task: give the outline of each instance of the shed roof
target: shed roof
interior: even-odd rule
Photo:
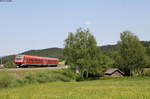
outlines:
[[[106,70],[105,74],[112,74],[116,71],[118,71],[122,74],[125,74],[117,68],[109,68],[111,69]]]

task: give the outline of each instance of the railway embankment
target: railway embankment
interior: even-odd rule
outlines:
[[[0,71],[16,71],[29,70],[46,70],[49,69],[47,70],[56,69],[64,69],[69,67],[66,65],[59,65],[56,67],[35,67],[21,68],[1,68]]]
[[[51,82],[64,82],[75,81],[77,75],[64,67],[49,67],[45,68],[17,68],[13,69],[15,68],[9,69],[4,69],[0,71],[0,88],[16,87],[21,86],[27,85],[30,84],[44,83]]]

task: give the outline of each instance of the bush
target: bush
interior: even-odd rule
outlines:
[[[69,70],[61,70],[59,71],[44,72],[40,72],[33,74],[29,74],[23,77],[24,78],[17,79],[14,85],[15,86],[20,86],[28,84],[43,83],[58,81],[68,82],[71,81],[75,81],[76,79],[76,74],[72,72]]]
[[[40,73],[36,74],[36,77],[35,77],[38,83],[42,83],[51,81],[50,77],[49,77],[48,73]]]
[[[85,79],[85,78],[80,76],[79,74],[76,78],[76,81],[84,81]]]
[[[64,69],[62,72],[63,75],[69,78],[71,79],[69,80],[76,80],[77,76],[77,74],[68,69]]]
[[[36,83],[37,83],[37,80],[36,75],[30,75],[32,74],[25,76],[25,78],[23,79],[25,83],[31,84]]]
[[[4,68],[13,68],[18,67],[12,62],[6,62],[8,63],[4,64]]]
[[[80,81],[84,79],[83,78],[79,78],[79,76],[78,76],[73,72],[69,70],[65,69],[61,69],[63,70],[45,71],[31,72],[24,75],[20,76],[19,73],[13,72],[0,72],[0,88],[13,87],[21,86],[30,84],[43,83],[58,81],[67,82],[72,81],[76,81],[76,80]],[[18,77],[19,74],[20,77]]]

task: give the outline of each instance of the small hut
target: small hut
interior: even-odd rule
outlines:
[[[113,68],[106,70],[106,71],[104,76],[108,76],[117,77],[122,77],[124,74],[122,71],[117,68]]]

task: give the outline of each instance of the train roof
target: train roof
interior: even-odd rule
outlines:
[[[46,59],[57,60],[58,60],[58,58],[54,58],[44,57],[37,56],[25,55],[16,55],[19,56],[23,56],[35,58],[39,58],[44,59],[42,58]]]

